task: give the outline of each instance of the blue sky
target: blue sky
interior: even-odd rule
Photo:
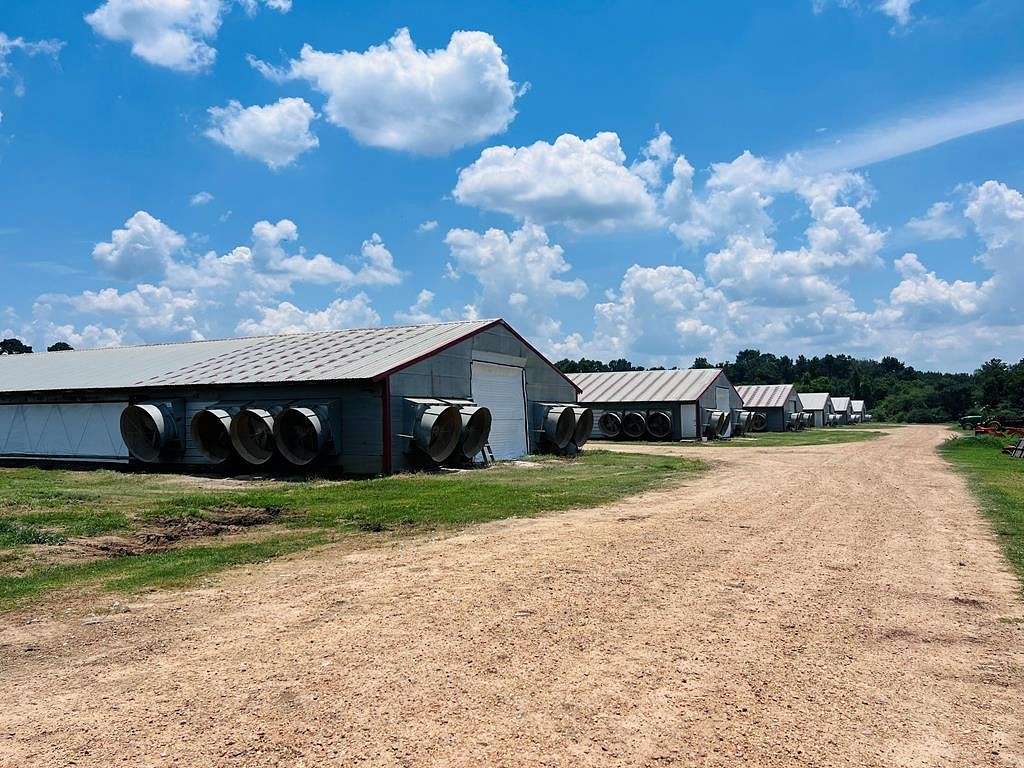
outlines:
[[[504,316],[553,357],[588,355],[685,366],[697,355],[723,360],[746,346],[788,354],[897,355],[925,368],[970,369],[987,356],[1021,357],[1024,280],[1024,36],[1024,7],[1012,0],[833,0],[702,4],[626,3],[344,3],[319,0],[94,0],[54,4],[5,0],[0,20],[0,330],[42,347],[63,338],[80,347],[476,316]]]

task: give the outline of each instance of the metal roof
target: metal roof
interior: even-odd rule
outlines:
[[[117,389],[188,385],[225,385],[306,382],[380,378],[500,322],[521,339],[503,320],[479,320],[422,325],[368,328],[307,333],[45,353],[0,356],[0,392]]]
[[[581,403],[638,402],[683,402],[696,401],[723,372],[719,369],[684,369],[680,370],[661,370],[570,374],[569,378],[583,390],[578,398]]]
[[[799,393],[800,400],[803,405],[804,410],[825,410],[830,397],[829,393]]]
[[[863,413],[865,410],[865,401],[861,400],[851,400],[851,406],[854,413]]]
[[[848,411],[850,406],[851,400],[849,397],[832,397],[833,408],[835,412],[839,413]]]
[[[794,385],[790,384],[780,385],[744,385],[736,387],[745,407],[754,408],[768,408],[783,407],[794,393]]]

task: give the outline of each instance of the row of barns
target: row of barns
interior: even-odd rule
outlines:
[[[513,459],[538,452],[574,453],[591,438],[683,440],[734,436],[749,431],[782,430],[867,420],[862,402],[821,394],[797,394],[791,385],[734,387],[720,369],[622,372],[565,375],[505,321],[496,319],[6,356],[0,358],[0,460],[230,468],[246,467],[330,468],[352,474],[388,474],[430,466]]]

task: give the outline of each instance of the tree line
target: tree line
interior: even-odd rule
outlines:
[[[722,368],[733,384],[794,384],[798,392],[826,392],[865,401],[868,409],[878,421],[937,423],[952,421],[974,412],[1005,420],[1024,418],[1024,358],[1013,365],[996,358],[989,360],[972,373],[946,373],[917,370],[890,355],[879,360],[859,359],[847,355],[800,356],[795,359],[749,349],[739,352],[733,361],[712,364],[705,358],[697,358],[691,368]],[[582,357],[579,361],[564,359],[555,364],[565,373],[645,370],[625,359],[612,360],[607,363]]]
[[[0,341],[0,355],[26,354],[33,352],[33,347],[16,338],[7,338]],[[69,351],[73,350],[73,346],[63,341],[59,341],[47,347],[47,352]]]

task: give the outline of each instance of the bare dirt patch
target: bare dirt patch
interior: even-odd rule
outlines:
[[[716,462],[715,471],[688,486],[651,493],[602,508],[478,526],[456,535],[415,538],[360,551],[343,546],[234,571],[191,591],[153,593],[122,611],[99,612],[95,602],[52,601],[0,618],[0,762],[4,766],[214,765],[775,766],[1024,766],[1024,610],[1019,589],[964,484],[933,451],[945,434],[941,428],[909,427],[870,442],[795,448],[704,449]]]
[[[38,545],[31,548],[31,559],[38,564],[65,564],[104,558],[130,556],[163,552],[178,546],[201,544],[202,540],[218,537],[238,537],[256,526],[265,526],[274,522],[283,511],[276,507],[226,507],[211,510],[202,517],[186,516],[157,518],[147,522],[145,526],[131,533],[85,537],[74,537],[56,544]]]

